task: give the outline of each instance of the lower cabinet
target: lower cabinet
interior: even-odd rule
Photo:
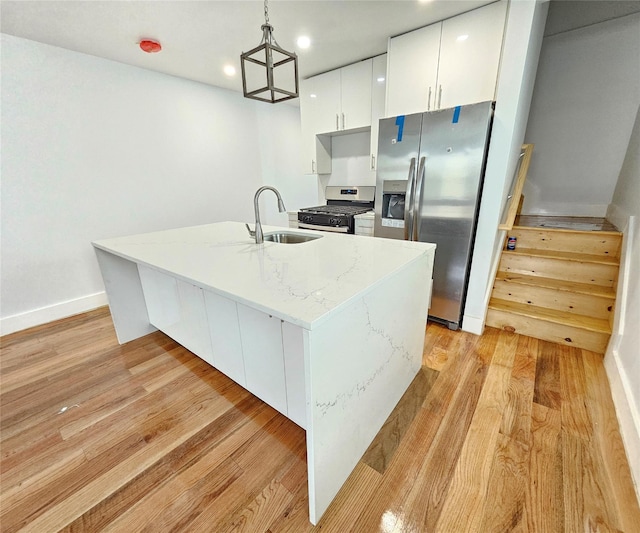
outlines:
[[[214,357],[214,366],[237,383],[247,388],[237,309],[235,302],[212,292],[203,290],[204,298],[208,320],[208,326]]]
[[[143,265],[138,265],[139,273],[150,323],[271,406],[304,428],[306,417],[306,404],[304,366],[304,333],[302,328],[262,312]]]
[[[241,304],[237,304],[238,318],[241,337],[246,380],[246,388],[261,399],[282,413],[288,414],[282,337],[281,320]]]
[[[154,326],[210,364],[215,366],[210,337],[208,333],[207,319],[202,290],[198,287],[151,268],[138,264],[138,269],[148,313],[150,323]]]

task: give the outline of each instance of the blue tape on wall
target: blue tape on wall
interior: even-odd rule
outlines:
[[[398,131],[396,141],[401,143],[402,139],[404,126],[405,116],[397,116],[396,119],[395,123],[398,127]]]
[[[461,106],[458,106],[454,108],[452,123],[458,123],[460,114]]]

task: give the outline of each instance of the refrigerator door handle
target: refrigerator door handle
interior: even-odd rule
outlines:
[[[404,240],[412,240],[413,233],[414,213],[414,203],[415,181],[415,168],[416,158],[411,158],[407,182],[406,192],[405,196],[404,227]]]
[[[414,205],[413,212],[414,212],[412,228],[412,236],[411,240],[415,241],[419,241],[419,231],[420,209],[420,204],[422,192],[424,186],[425,172],[425,166],[426,156],[421,157],[416,178],[416,185],[414,193]]]

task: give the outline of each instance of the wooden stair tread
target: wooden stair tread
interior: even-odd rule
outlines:
[[[622,236],[622,233],[618,231],[602,230],[586,230],[541,226],[532,226],[514,225],[513,228],[515,230],[530,231],[534,232],[545,231],[563,233],[590,234],[596,236],[606,235],[617,236]]]
[[[537,319],[583,329],[599,333],[611,334],[611,329],[608,320],[595,318],[588,316],[572,314],[551,309],[494,298],[489,301],[489,308],[497,310],[526,316]]]
[[[563,280],[538,276],[533,276],[524,274],[499,271],[496,277],[496,281],[505,281],[510,283],[541,287],[575,293],[585,294],[615,299],[616,295],[614,288],[605,286]]]
[[[615,257],[569,252],[526,248],[517,248],[514,250],[503,250],[503,253],[507,255],[532,256],[545,258],[587,263],[591,263],[611,265],[619,265],[619,259]]]

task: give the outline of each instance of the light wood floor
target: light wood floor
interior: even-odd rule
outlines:
[[[97,531],[284,532],[301,533],[315,529],[308,522],[304,431],[159,332],[119,347],[106,309],[2,338],[1,431],[1,532]],[[422,370],[315,530],[337,532],[526,532],[640,531],[640,515],[600,355],[488,328],[482,338],[428,324]]]

